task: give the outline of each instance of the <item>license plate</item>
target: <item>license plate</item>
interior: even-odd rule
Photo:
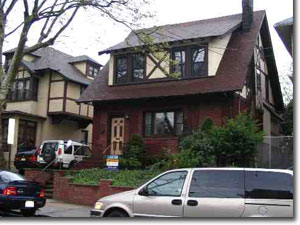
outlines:
[[[25,158],[21,158],[21,161],[25,161],[26,159]]]
[[[25,207],[28,208],[33,208],[34,206],[34,201],[26,201],[25,203]]]

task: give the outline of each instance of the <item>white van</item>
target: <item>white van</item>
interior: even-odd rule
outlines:
[[[67,140],[48,140],[43,142],[38,150],[37,161],[40,165],[45,166],[51,163],[52,165],[56,167],[71,168],[75,166],[79,162],[86,158],[91,156],[91,152],[88,145],[77,142],[71,140],[65,141]]]
[[[91,212],[91,217],[190,217],[293,217],[293,172],[289,170],[246,168],[191,168],[189,169],[180,169],[168,171],[161,174],[140,187],[134,190],[105,197],[98,200],[95,204],[94,208]]]

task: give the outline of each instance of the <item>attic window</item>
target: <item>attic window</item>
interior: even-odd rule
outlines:
[[[171,72],[175,75],[181,78],[187,78],[198,77],[207,76],[208,72],[207,70],[208,64],[208,60],[207,47],[206,45],[202,45],[200,46],[191,46],[183,47],[179,49],[173,49],[172,52],[172,65]]]
[[[90,65],[89,68],[88,72],[88,76],[92,77],[96,77],[99,71],[100,70],[96,67],[92,65]]]

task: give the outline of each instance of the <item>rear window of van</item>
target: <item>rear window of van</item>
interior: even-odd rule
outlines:
[[[293,199],[293,177],[291,174],[278,172],[260,171],[245,171],[245,185],[246,193],[245,191],[246,198],[261,199]]]

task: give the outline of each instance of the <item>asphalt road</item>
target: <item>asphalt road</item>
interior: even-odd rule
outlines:
[[[82,218],[91,216],[90,215],[90,211],[91,207],[87,206],[78,205],[70,204],[65,203],[50,199],[47,199],[46,205],[42,208],[37,211],[35,217],[57,217],[61,218],[66,217],[72,218],[76,217],[80,217]],[[8,212],[0,210],[0,217],[22,217],[22,213],[21,215],[20,212],[16,211],[12,211]]]

